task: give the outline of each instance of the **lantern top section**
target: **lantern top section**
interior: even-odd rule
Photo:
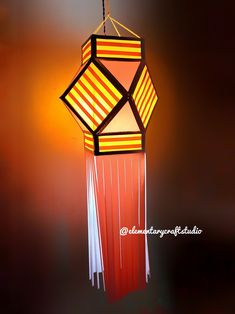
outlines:
[[[81,63],[84,64],[92,58],[96,58],[113,60],[132,61],[139,61],[144,59],[144,43],[143,39],[139,38],[129,37],[109,36],[103,35],[98,35],[92,34],[88,39],[82,46],[82,59]]]

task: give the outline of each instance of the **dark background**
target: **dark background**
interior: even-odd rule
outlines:
[[[177,225],[191,227],[195,225],[204,231],[201,236],[165,236],[162,240],[154,236],[149,237],[150,247],[150,262],[152,278],[145,291],[136,292],[113,304],[109,304],[104,293],[91,287],[88,276],[85,175],[82,134],[58,98],[70,81],[80,64],[80,46],[98,25],[102,18],[101,1],[50,0],[30,1],[1,1],[0,7],[1,65],[1,149],[0,160],[1,182],[1,212],[0,243],[1,258],[0,279],[1,313],[48,314],[101,313],[123,313],[155,314],[170,313],[221,314],[234,313],[234,246],[235,242],[234,145],[235,117],[234,96],[234,71],[232,67],[234,60],[234,6],[232,1],[175,1],[171,0],[147,1],[134,0],[120,1],[111,1],[111,13],[116,18],[145,38],[147,60],[159,96],[159,100],[147,134],[148,225],[157,228],[173,228]]]

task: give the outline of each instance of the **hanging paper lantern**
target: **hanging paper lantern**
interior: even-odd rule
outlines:
[[[121,237],[120,230],[124,227],[130,229],[134,228],[142,230],[146,228],[146,170],[145,137],[146,129],[157,101],[157,95],[145,61],[144,44],[142,39],[133,37],[105,36],[92,34],[82,47],[82,64],[78,74],[61,97],[65,104],[81,127],[84,134],[84,142],[86,157],[87,196],[88,220],[89,276],[93,286],[96,280],[98,288],[102,277],[102,284],[111,299],[115,300],[132,291],[144,288],[150,274],[147,241],[147,236],[143,234],[129,234]]]

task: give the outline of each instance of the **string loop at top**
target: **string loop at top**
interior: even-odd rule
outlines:
[[[106,21],[109,19],[114,29],[119,37],[121,36],[121,35],[118,29],[118,26],[135,36],[135,37],[140,38],[140,36],[135,33],[131,30],[115,19],[110,15],[110,9],[109,0],[102,0],[102,6],[103,20],[94,32],[95,35],[101,28],[103,26],[104,35],[106,35]],[[107,10],[107,14],[106,16],[106,12]]]

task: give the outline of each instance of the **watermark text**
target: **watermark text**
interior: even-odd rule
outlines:
[[[164,235],[172,235],[176,237],[176,236],[181,235],[199,235],[204,231],[202,230],[196,226],[195,226],[191,229],[186,226],[183,228],[180,226],[176,226],[172,229],[156,229],[152,226],[148,229],[137,229],[134,225],[131,229],[126,227],[122,227],[120,230],[120,234],[121,236],[132,235],[140,234],[153,235],[157,235],[161,238],[163,238]]]

